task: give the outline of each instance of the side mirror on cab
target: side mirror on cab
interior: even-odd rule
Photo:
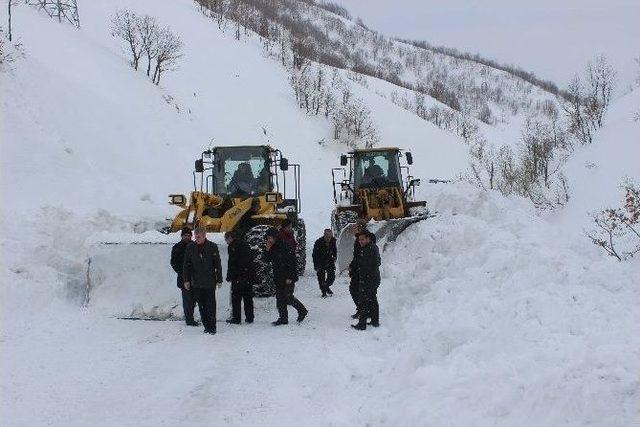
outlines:
[[[204,170],[203,160],[201,159],[199,159],[195,161],[195,171],[199,173],[203,172]]]
[[[286,158],[281,158],[280,163],[280,169],[283,171],[287,171],[289,167],[288,159]]]
[[[346,155],[341,155],[340,158],[340,165],[343,166],[347,166],[348,162],[348,159]]]
[[[407,162],[407,164],[411,165],[413,164],[413,160],[412,153],[410,152],[406,152],[405,154]]]

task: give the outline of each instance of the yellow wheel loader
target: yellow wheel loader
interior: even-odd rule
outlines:
[[[254,290],[258,296],[272,295],[274,291],[272,274],[270,265],[264,261],[263,249],[266,231],[270,228],[280,228],[286,220],[291,221],[297,244],[296,251],[299,275],[304,273],[306,262],[306,232],[304,220],[298,216],[301,210],[300,189],[300,164],[289,164],[288,159],[283,157],[281,151],[268,146],[235,146],[233,147],[219,147],[203,152],[201,158],[195,161],[194,182],[195,189],[188,198],[181,194],[170,194],[170,203],[177,206],[181,209],[166,231],[171,233],[180,231],[184,226],[195,227],[200,226],[206,228],[208,232],[221,233],[232,231],[245,238],[253,250],[256,257],[255,266],[259,282]],[[290,182],[291,198],[286,198],[288,170],[293,173]]]
[[[341,168],[332,168],[334,202],[336,206],[332,213],[332,228],[338,240],[338,271],[344,271],[351,261],[355,229],[359,221],[367,223],[367,229],[375,234],[378,242],[382,244],[394,240],[411,224],[431,217],[424,201],[415,201],[415,189],[421,182],[410,175],[409,165],[413,163],[413,155],[398,148],[372,148],[355,150],[340,157]],[[407,165],[400,165],[402,156],[406,159]]]
[[[115,315],[119,317],[149,319],[168,319],[180,316],[181,310],[176,291],[171,285],[176,278],[168,263],[172,244],[179,241],[179,232],[185,225],[193,228],[201,226],[211,233],[235,232],[246,239],[253,251],[257,282],[254,289],[257,296],[273,296],[274,289],[271,265],[264,260],[264,244],[266,232],[271,228],[279,228],[287,220],[291,222],[297,243],[298,274],[304,274],[306,262],[306,233],[304,221],[300,216],[301,209],[300,190],[300,164],[290,164],[280,151],[269,146],[226,146],[204,151],[196,161],[193,175],[194,189],[188,196],[181,194],[169,194],[169,203],[181,209],[168,225],[158,230],[132,235],[97,235],[88,242],[90,248],[86,305],[117,305]],[[225,269],[226,251],[221,246],[220,251]],[[223,237],[209,236],[220,244]],[[121,299],[131,298],[130,302],[115,303]],[[129,292],[124,295],[113,295],[119,292]]]

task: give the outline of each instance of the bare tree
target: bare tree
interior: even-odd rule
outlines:
[[[17,5],[18,1],[19,0],[8,0],[7,5],[8,3],[8,38],[10,42],[13,41],[12,26],[12,6]]]
[[[128,47],[131,58],[131,64],[134,69],[137,70],[139,65],[139,61],[143,53],[144,49],[138,29],[138,25],[139,17],[134,13],[126,9],[124,10],[118,10],[112,18],[112,34],[124,40]]]
[[[571,81],[567,89],[568,95],[568,102],[561,104],[569,120],[569,132],[576,136],[579,141],[583,144],[590,144],[593,139],[593,132],[583,106],[584,100],[584,92],[582,82],[576,73]]]
[[[138,32],[142,49],[147,59],[147,68],[146,73],[150,78],[151,74],[152,62],[156,57],[158,53],[158,45],[160,29],[155,18],[148,15],[143,16],[143,17],[136,19],[136,28]]]
[[[594,133],[604,125],[604,118],[610,104],[615,81],[615,71],[608,63],[606,58],[601,54],[595,61],[588,64],[586,71],[586,84],[576,75],[571,81],[567,90],[567,102],[562,106],[569,119],[569,130],[584,144],[592,143]]]
[[[172,32],[167,26],[158,31],[157,52],[155,59],[155,68],[152,80],[157,86],[160,81],[162,73],[167,70],[175,69],[177,65],[177,60],[183,56],[182,51],[183,46],[180,37]]]
[[[616,74],[604,55],[599,55],[594,62],[590,62],[587,67],[587,79],[589,92],[586,106],[588,115],[594,128],[601,128],[603,125],[603,118],[610,104]]]

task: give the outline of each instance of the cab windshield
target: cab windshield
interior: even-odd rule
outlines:
[[[356,188],[368,188],[375,187],[396,186],[400,185],[401,177],[398,157],[398,153],[394,151],[388,152],[378,152],[356,153],[354,160],[354,183]]]
[[[220,148],[215,151],[214,174],[215,191],[219,194],[224,194],[232,196],[248,196],[266,193],[269,191],[269,165],[267,164],[268,154],[264,148],[260,147],[231,147],[227,148]]]

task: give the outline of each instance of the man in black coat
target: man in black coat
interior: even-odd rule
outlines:
[[[305,307],[294,295],[295,283],[298,279],[297,266],[297,262],[294,249],[280,239],[278,231],[272,228],[267,231],[266,238],[266,260],[272,263],[276,293],[276,302],[279,314],[279,318],[271,324],[275,326],[285,325],[288,324],[288,305],[292,306],[296,309],[298,314],[297,321],[302,322],[309,312]]]
[[[356,259],[360,290],[359,305],[359,322],[351,327],[360,330],[365,330],[367,325],[367,318],[371,318],[371,325],[375,327],[379,327],[379,306],[377,298],[377,290],[381,281],[379,269],[381,262],[378,246],[371,240],[371,233],[363,233],[358,234],[358,242],[361,248]]]
[[[206,239],[206,229],[198,227],[195,231],[195,241],[188,244],[185,251],[183,270],[184,287],[188,290],[192,288],[195,299],[198,304],[205,333],[216,334],[216,300],[215,296],[216,286],[222,286],[222,272],[221,261],[217,245]]]
[[[314,244],[312,257],[315,271],[316,271],[319,285],[323,298],[329,295],[334,295],[330,288],[335,280],[335,264],[337,256],[337,250],[336,241],[330,229],[325,229],[323,236],[318,239]]]
[[[367,233],[374,246],[376,243],[376,238],[374,234],[369,232],[366,228],[366,222],[362,220],[359,220],[354,229],[355,238],[353,250],[353,257],[351,262],[349,265],[349,272],[350,280],[349,291],[356,308],[356,313],[351,316],[354,319],[358,319],[360,315],[359,305],[360,293],[360,281],[357,266],[357,260],[362,248],[358,240],[358,235],[361,233]]]
[[[194,315],[195,301],[192,288],[188,290],[184,288],[183,272],[184,260],[184,256],[187,245],[192,241],[192,233],[190,227],[183,227],[181,233],[181,241],[175,244],[172,248],[170,263],[173,269],[177,274],[177,287],[181,290],[184,315],[186,324],[190,326],[198,326],[198,323],[194,319]]]
[[[228,264],[226,280],[231,283],[231,294],[232,314],[231,318],[226,323],[237,324],[241,324],[241,305],[244,301],[245,323],[252,323],[254,320],[253,287],[255,280],[253,266],[253,254],[251,249],[247,243],[232,232],[226,232],[225,239],[228,245]]]

